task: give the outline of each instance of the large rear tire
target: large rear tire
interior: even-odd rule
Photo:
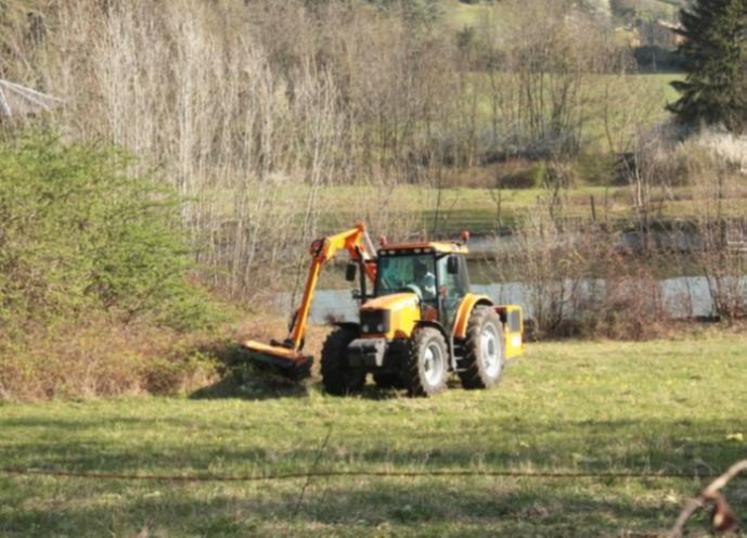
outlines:
[[[348,366],[346,355],[348,345],[357,337],[357,333],[352,329],[341,327],[329,334],[324,342],[321,355],[321,371],[323,387],[327,393],[335,395],[345,395],[359,391],[365,383],[365,370]]]
[[[471,314],[468,324],[464,349],[465,353],[461,364],[465,369],[458,374],[465,389],[482,389],[494,387],[499,383],[504,368],[505,358],[505,348],[502,324],[499,316],[491,307],[483,306],[476,306]]]
[[[402,378],[410,396],[429,396],[434,395],[445,390],[448,373],[449,354],[445,338],[437,329],[430,327],[423,327],[416,330],[411,339],[410,352],[405,362]]]

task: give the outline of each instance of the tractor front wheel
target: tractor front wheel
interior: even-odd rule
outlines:
[[[365,371],[359,368],[354,368],[349,365],[346,357],[347,347],[357,336],[356,332],[350,329],[341,327],[329,334],[324,343],[321,354],[321,367],[322,383],[326,392],[335,395],[344,395],[358,391],[362,388],[365,382]]]
[[[431,396],[443,391],[446,387],[448,371],[449,354],[445,338],[437,329],[430,327],[423,327],[416,330],[411,339],[410,353],[406,361],[402,377],[411,396]]]
[[[490,307],[478,306],[473,311],[469,319],[465,344],[465,353],[462,363],[465,369],[458,374],[465,389],[489,388],[498,384],[504,367],[505,347],[501,320],[497,313]]]

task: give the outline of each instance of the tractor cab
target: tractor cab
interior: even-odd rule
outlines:
[[[420,319],[431,322],[437,322],[446,327],[452,327],[458,307],[465,295],[469,293],[470,285],[464,247],[452,244],[438,243],[426,243],[413,245],[403,245],[392,248],[383,248],[378,251],[376,278],[374,288],[374,297],[382,297],[400,293],[412,293],[417,297],[420,309]]]

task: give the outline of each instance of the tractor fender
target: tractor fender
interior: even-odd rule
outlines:
[[[417,322],[416,328],[423,327],[431,327],[437,329],[444,337],[447,342],[451,341],[450,340],[450,336],[441,324],[435,321],[428,321],[422,320]]]
[[[466,338],[466,333],[470,315],[475,307],[479,305],[494,306],[492,301],[488,296],[469,293],[468,292],[463,299],[457,311],[453,330],[452,334],[454,339],[462,339]]]

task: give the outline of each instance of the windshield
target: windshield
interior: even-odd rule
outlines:
[[[435,257],[431,254],[424,254],[416,255],[405,255],[385,256],[379,257],[376,284],[376,294],[380,296],[399,292],[416,287],[415,291],[421,295],[424,300],[433,300],[436,296]]]

